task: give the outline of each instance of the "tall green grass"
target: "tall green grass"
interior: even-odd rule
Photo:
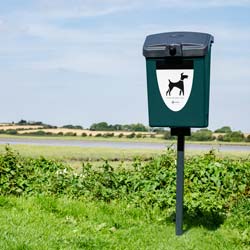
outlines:
[[[147,250],[173,250],[178,249],[201,250],[245,250],[250,249],[248,243],[246,230],[250,224],[238,225],[250,218],[244,216],[248,213],[250,206],[249,202],[243,201],[221,226],[214,229],[210,229],[202,225],[196,225],[197,219],[185,224],[187,230],[184,235],[180,237],[176,237],[174,223],[169,221],[164,211],[155,208],[145,209],[131,205],[124,201],[113,201],[109,203],[101,201],[92,201],[87,199],[73,200],[66,197],[58,198],[49,196],[25,197],[6,197],[0,197],[0,250],[15,250],[19,249],[32,250],[42,250],[65,249],[74,250],[78,249],[109,250],[125,249],[130,250],[146,249]]]

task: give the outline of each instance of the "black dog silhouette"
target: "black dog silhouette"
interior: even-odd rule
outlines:
[[[179,95],[181,95],[181,92],[183,96],[184,94],[184,81],[182,81],[186,78],[188,78],[188,75],[184,75],[184,73],[181,73],[181,77],[180,81],[176,82],[171,82],[169,79],[169,88],[166,93],[166,95],[170,94],[168,95],[171,96],[171,92],[174,87],[176,87],[180,89]]]

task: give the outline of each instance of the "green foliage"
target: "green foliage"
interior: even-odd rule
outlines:
[[[134,132],[132,133],[128,134],[127,133],[126,138],[134,138],[136,135]]]
[[[13,129],[8,129],[8,131],[7,129],[5,133],[10,135],[14,135],[18,134],[17,130]]]
[[[231,128],[228,126],[224,126],[214,131],[216,133],[228,133],[232,132]]]
[[[105,122],[101,122],[99,123],[95,123],[90,126],[90,130],[97,131],[105,131],[109,130],[109,125]]]
[[[73,132],[67,132],[63,135],[68,136],[76,136],[77,134]]]
[[[27,125],[28,124],[26,120],[21,119],[17,124],[20,125]]]
[[[112,137],[114,136],[114,133],[104,133],[102,136],[105,138]]]
[[[89,163],[83,164],[81,173],[76,173],[66,165],[58,162],[41,157],[37,159],[27,158],[22,158],[19,154],[14,152],[7,146],[5,153],[0,156],[0,193],[4,195],[8,194],[17,195],[23,194],[28,195],[44,194],[49,195],[67,195],[71,197],[89,197],[93,199],[108,201],[119,199],[123,200],[127,200],[139,206],[164,208],[170,212],[174,211],[175,197],[176,170],[175,161],[175,152],[169,148],[165,154],[144,163],[138,158],[134,160],[133,168],[129,170],[122,168],[116,170],[106,161],[98,170]],[[240,160],[220,159],[215,156],[214,152],[210,152],[202,156],[192,157],[186,161],[185,172],[185,208],[188,213],[194,216],[208,214],[224,214],[230,210],[239,199],[250,197],[250,160]]]
[[[110,124],[110,125],[106,122],[101,122],[99,123],[95,123],[90,126],[90,130],[97,131],[122,131],[120,130],[129,131],[139,131],[144,132],[149,130],[141,123],[125,125],[116,124],[114,125]]]
[[[62,128],[75,129],[83,129],[83,127],[79,125],[65,125],[63,126],[62,127]]]
[[[1,134],[15,135],[18,134],[17,130],[16,129],[12,129],[2,130],[1,128],[0,133]]]
[[[88,136],[87,135],[87,133],[83,132],[81,136],[84,137]]]
[[[32,125],[43,126],[43,128],[57,128],[57,126],[53,126],[48,124],[46,124],[40,121],[28,121],[21,119],[18,123],[17,121],[17,125]]]
[[[205,129],[201,129],[191,133],[191,136],[187,137],[188,140],[195,141],[211,141],[215,139],[213,136],[213,134],[211,130]]]
[[[248,135],[247,136],[245,139],[246,142],[250,142],[250,134]]]
[[[125,125],[123,126],[124,130],[130,131],[145,132],[149,130],[143,125],[144,124],[139,123],[135,124]]]
[[[226,133],[226,134],[222,136],[222,134],[218,139],[219,141],[234,142],[241,142],[245,141],[245,139],[244,134],[240,131],[234,131],[232,132]]]
[[[141,133],[137,133],[139,134],[136,134],[136,138],[142,138],[142,134]]]
[[[42,130],[38,130],[36,131],[35,131],[27,133],[23,133],[24,135],[28,135],[41,136],[50,135],[53,133],[49,133]]]

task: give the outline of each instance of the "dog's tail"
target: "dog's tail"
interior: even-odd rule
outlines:
[[[172,83],[170,79],[169,78],[169,83]]]

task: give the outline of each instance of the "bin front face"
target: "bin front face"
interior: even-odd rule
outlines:
[[[155,127],[208,127],[209,91],[210,60],[210,49],[205,57],[185,58],[176,59],[172,58],[146,58],[147,78],[148,98],[149,120],[150,126]]]

